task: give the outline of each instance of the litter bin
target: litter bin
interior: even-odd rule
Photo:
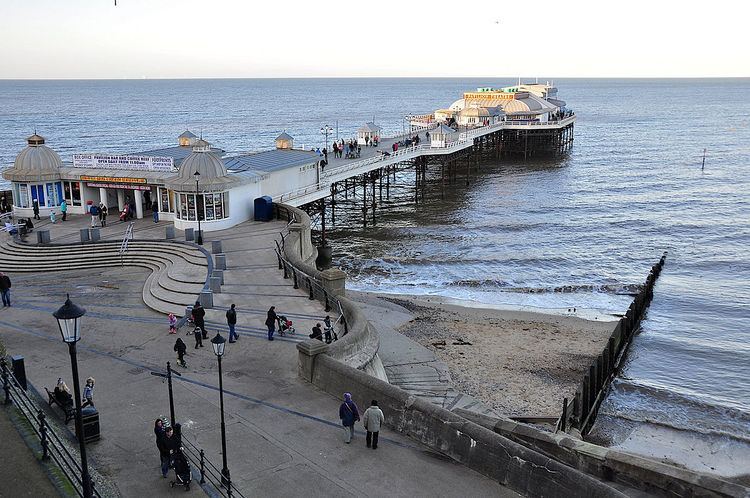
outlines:
[[[254,200],[254,221],[270,221],[273,217],[273,205],[272,198],[268,196],[262,196]]]
[[[82,426],[84,442],[87,443],[99,440],[100,436],[100,427],[98,410],[93,406],[88,406],[81,409],[82,422]]]

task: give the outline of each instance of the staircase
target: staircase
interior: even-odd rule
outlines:
[[[95,243],[42,246],[30,245],[12,240],[0,245],[0,271],[10,273],[24,273],[111,268],[122,266],[141,267],[152,271],[145,281],[142,293],[144,303],[150,308],[160,313],[173,313],[177,316],[184,316],[186,306],[195,303],[207,279],[209,263],[206,254],[196,247],[172,241],[148,240],[130,240],[126,251],[121,253],[121,243],[117,241],[104,241]]]

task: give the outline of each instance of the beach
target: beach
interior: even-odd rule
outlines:
[[[615,325],[614,321],[594,321],[572,316],[476,307],[437,296],[414,296],[383,294],[371,294],[381,300],[396,304],[408,310],[412,317],[395,328],[403,335],[429,349],[447,365],[455,388],[480,400],[504,416],[558,417],[561,410],[563,398],[572,399],[583,375],[592,361],[602,350]]]

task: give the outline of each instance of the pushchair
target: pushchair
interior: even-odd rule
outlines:
[[[279,335],[284,336],[288,333],[291,334],[295,334],[296,332],[293,326],[293,322],[283,315],[279,315],[277,318],[278,324],[278,331]]]
[[[191,469],[188,461],[181,449],[175,450],[172,456],[175,475],[175,480],[170,483],[170,487],[183,486],[187,492],[190,488],[191,478]]]
[[[125,222],[126,221],[128,217],[129,207],[127,204],[121,212],[120,211],[119,219],[121,222]]]

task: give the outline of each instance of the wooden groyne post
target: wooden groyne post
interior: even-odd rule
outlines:
[[[666,261],[667,252],[664,252],[660,259],[651,269],[644,285],[636,296],[625,314],[619,321],[603,350],[592,363],[583,378],[573,400],[569,403],[565,399],[562,413],[557,425],[557,430],[564,430],[569,427],[577,429],[582,434],[586,434],[592,426],[601,403],[612,380],[617,374],[622,364],[633,337],[638,330],[642,319],[653,297],[653,289]]]

